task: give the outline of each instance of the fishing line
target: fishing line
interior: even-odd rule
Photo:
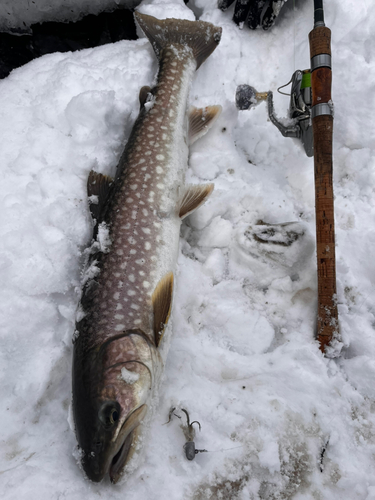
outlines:
[[[229,448],[227,449],[211,450],[205,450],[205,452],[210,453],[222,452],[236,449],[242,448],[246,445],[241,445],[241,446]]]

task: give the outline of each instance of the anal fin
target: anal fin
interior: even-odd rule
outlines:
[[[110,177],[97,172],[91,170],[88,177],[87,186],[87,191],[89,199],[89,205],[91,214],[93,219],[98,220],[101,210],[106,201],[108,197],[109,192],[113,182],[113,179]]]
[[[179,213],[181,220],[191,213],[205,202],[212,192],[214,188],[214,183],[204,184],[191,185],[187,186],[186,190],[182,198]]]
[[[199,108],[191,107],[189,115],[189,143],[192,144],[198,139],[204,135],[211,127],[219,116],[223,108],[219,105],[215,105],[213,106],[208,106],[204,108]]]
[[[160,280],[153,293],[152,298],[154,317],[154,325],[153,323],[154,330],[155,342],[156,346],[159,346],[164,333],[165,327],[167,325],[170,315],[172,303],[174,277],[172,272],[169,272]]]

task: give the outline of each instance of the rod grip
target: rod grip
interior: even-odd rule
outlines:
[[[331,99],[332,72],[330,67],[325,65],[326,62],[330,64],[330,57],[327,58],[319,58],[322,64],[312,70],[311,77],[312,101],[312,120],[314,144],[315,194],[316,226],[317,256],[318,286],[318,311],[317,336],[322,352],[339,333],[338,321],[336,282],[334,209],[332,146],[333,128],[333,114],[320,114],[314,113],[314,106],[329,103]],[[314,28],[309,34],[310,50],[311,59],[323,54],[331,55],[331,32],[329,28],[323,26]],[[329,106],[327,111],[331,112]]]
[[[323,352],[332,339],[334,333],[338,331],[338,318],[336,288],[335,240],[332,165],[332,142],[333,118],[329,114],[315,117],[313,123],[314,144],[319,144],[318,148],[314,149],[315,183],[316,215],[317,257],[318,269],[318,314],[317,337]]]
[[[313,29],[309,34],[310,52],[310,56],[311,60],[314,56],[321,54],[327,54],[331,55],[331,30],[323,25],[322,27],[318,27]]]

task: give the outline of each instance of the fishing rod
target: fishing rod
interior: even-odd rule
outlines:
[[[314,158],[315,199],[317,255],[318,297],[317,326],[317,338],[324,353],[333,339],[338,339],[339,333],[336,282],[334,214],[334,201],[332,175],[332,166],[333,106],[331,96],[332,71],[331,66],[331,32],[324,22],[323,0],[314,0],[314,26],[309,35],[311,69],[295,71],[290,81],[279,89],[291,84],[289,115],[292,124],[287,126],[278,120],[274,112],[273,95],[271,91],[260,93],[248,85],[240,85],[236,92],[236,105],[241,110],[249,109],[263,101],[267,101],[268,114],[271,121],[285,137],[294,137],[301,141],[307,156]]]

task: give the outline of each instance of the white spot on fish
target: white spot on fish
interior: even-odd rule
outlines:
[[[122,310],[123,308],[122,304],[118,303],[117,302],[116,309],[117,310]]]
[[[169,112],[169,116],[171,117],[175,116],[173,115],[175,114],[173,109],[170,109]]]
[[[119,300],[120,296],[120,294],[121,293],[117,292],[113,295],[113,297],[115,300]]]
[[[162,139],[165,140],[166,140],[168,136],[166,135],[168,134],[163,133],[162,135]]]
[[[137,189],[138,185],[136,184],[132,184],[134,185],[130,185],[130,189],[134,190]]]
[[[134,255],[138,252],[134,249],[131,249],[129,253],[133,255]]]
[[[151,232],[149,228],[144,227],[143,229],[142,227],[142,231],[146,234],[150,234],[150,232]]]
[[[143,215],[147,216],[148,214],[148,213],[147,209],[142,209],[142,211]]]
[[[149,126],[148,129],[150,131],[154,131],[154,127],[153,126]]]
[[[137,294],[136,293],[135,291],[130,289],[130,291],[129,289],[127,293],[129,296],[133,296]]]
[[[137,310],[139,309],[139,306],[135,304],[131,304],[131,308]]]
[[[137,218],[137,211],[133,210],[132,213],[132,218],[135,219]]]
[[[131,226],[130,223],[128,223],[126,224],[121,226],[121,229],[128,230],[130,227]]]
[[[145,263],[145,259],[139,259],[135,261],[137,263],[135,264],[142,265]]]
[[[157,185],[158,190],[159,189],[164,189],[165,186],[163,185],[165,184],[159,183]]]
[[[141,322],[141,320],[140,319],[136,319],[135,321],[134,319],[134,324],[140,324]]]
[[[166,157],[162,154],[158,154],[157,156],[156,154],[156,159],[159,160],[164,160],[165,158]]]
[[[145,289],[146,287],[146,289],[150,287],[150,283],[147,281],[143,281],[143,285]]]
[[[133,201],[134,200],[130,197],[129,197],[127,198],[126,199],[126,203],[132,203]]]
[[[131,236],[128,238],[128,242],[133,245],[134,244],[136,243],[136,240]]]
[[[150,242],[145,242],[145,248],[146,250],[150,250],[151,248],[151,246]]]
[[[125,325],[123,324],[118,324],[115,326],[115,330],[118,331],[120,331],[124,329],[125,327]]]
[[[148,156],[152,154],[151,150],[149,150],[144,153],[144,154]]]
[[[123,253],[124,253],[122,249],[118,249],[116,252],[117,255],[123,255]]]
[[[151,178],[151,175],[149,174],[145,174],[144,179],[144,181],[146,181]]]
[[[135,278],[133,274],[130,274],[128,277],[131,282],[134,282],[135,280]]]
[[[120,314],[116,314],[115,317],[116,320],[120,320],[124,318],[124,315]]]

